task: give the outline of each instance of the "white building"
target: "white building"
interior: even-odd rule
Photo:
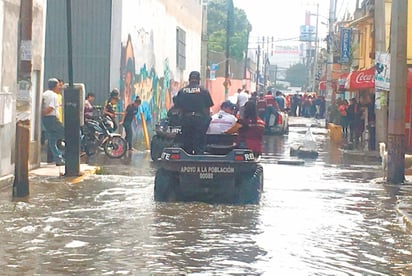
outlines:
[[[123,107],[128,105],[138,94],[142,99],[146,119],[157,119],[165,114],[171,103],[172,96],[186,83],[190,71],[194,70],[201,71],[202,19],[202,0],[149,0],[71,0],[73,69],[74,83],[85,83],[86,91],[96,93],[96,104],[102,104],[114,87],[120,88]],[[16,121],[30,119],[30,150],[29,157],[30,169],[40,165],[40,116],[41,94],[44,90],[43,83],[51,77],[58,77],[68,81],[68,55],[66,5],[66,0],[33,0],[29,1],[11,0],[0,0],[0,169],[0,185],[12,183],[15,164]],[[32,65],[27,81],[17,79],[19,64],[18,56],[19,42],[18,26],[21,3],[32,3],[31,42],[23,42],[24,56]]]
[[[30,126],[30,161],[31,167],[40,161],[39,152],[40,124],[31,116],[39,112],[38,108],[43,61],[44,39],[43,33],[44,19],[44,1],[40,0],[25,1],[13,0],[0,0],[0,122],[0,188],[13,182],[14,176],[16,136],[16,122],[25,120]],[[31,65],[28,70],[28,72],[25,76],[21,76],[23,70],[19,67],[22,60]],[[28,13],[33,19],[28,22],[20,19],[27,18]]]

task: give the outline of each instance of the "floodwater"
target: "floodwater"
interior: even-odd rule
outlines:
[[[152,200],[155,169],[147,153],[138,152],[121,160],[106,161],[103,171],[114,175],[94,175],[77,184],[64,184],[61,178],[31,178],[31,195],[26,201],[12,202],[8,191],[0,191],[0,265],[3,275],[232,275],[412,275],[412,236],[404,226],[395,208],[397,196],[412,192],[412,187],[389,187],[370,180],[381,176],[378,162],[346,158],[338,148],[330,142],[320,129],[312,129],[321,154],[317,160],[307,160],[303,166],[277,165],[277,160],[289,157],[289,147],[305,137],[305,128],[291,128],[288,136],[265,137],[265,153],[262,159],[264,170],[264,191],[260,205],[235,206],[198,203],[157,203]]]

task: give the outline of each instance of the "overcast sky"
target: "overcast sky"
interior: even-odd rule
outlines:
[[[319,4],[319,39],[326,37],[327,31],[327,26],[329,14],[330,0],[253,0],[233,0],[235,7],[245,10],[248,18],[252,25],[252,32],[250,38],[251,44],[263,36],[268,37],[274,37],[275,40],[285,40],[285,42],[279,42],[279,44],[289,44],[288,41],[292,42],[293,44],[298,43],[297,39],[299,36],[299,27],[305,24],[305,17],[306,11],[310,11],[313,15],[311,18],[311,25],[315,26],[316,22],[317,4]],[[346,10],[351,14],[353,14],[355,8],[356,0],[337,0],[336,11],[337,18],[341,19]]]

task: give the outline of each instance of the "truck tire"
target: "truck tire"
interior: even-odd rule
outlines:
[[[155,179],[154,192],[154,200],[156,201],[165,202],[169,202],[176,201],[176,188],[175,188],[178,184],[178,180],[176,176],[176,173],[160,168],[156,173]]]
[[[151,158],[153,161],[157,161],[158,158],[160,158],[163,148],[162,143],[162,138],[157,135],[154,135],[152,138],[150,148],[150,152]]]
[[[240,180],[239,190],[238,203],[241,204],[255,204],[259,203],[260,198],[263,191],[263,168],[259,163],[255,171],[252,175],[247,176],[243,176]]]

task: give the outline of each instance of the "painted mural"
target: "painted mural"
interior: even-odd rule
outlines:
[[[120,85],[122,103],[120,107],[124,110],[138,95],[142,100],[142,104],[139,111],[143,113],[147,121],[153,124],[161,118],[166,117],[167,113],[172,104],[172,98],[184,84],[173,80],[173,73],[169,67],[169,60],[166,58],[163,63],[163,76],[159,76],[154,67],[149,68],[145,62],[140,68],[137,68],[136,60],[142,60],[143,58],[139,57],[139,53],[149,55],[150,59],[154,59],[154,54],[148,53],[146,48],[141,50],[137,47],[134,49],[131,35],[129,35],[126,44],[122,47],[121,64],[121,76]],[[147,36],[147,32],[140,32],[140,35]],[[137,118],[141,120],[139,113]],[[138,41],[143,45],[142,40]],[[154,41],[151,37],[149,40]],[[143,46],[148,47],[148,45]]]

